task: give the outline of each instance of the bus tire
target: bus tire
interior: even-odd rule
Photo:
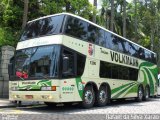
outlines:
[[[149,99],[150,95],[150,91],[148,86],[146,86],[145,89],[143,100],[145,101]]]
[[[136,101],[139,102],[141,102],[143,98],[144,94],[142,86],[139,86],[138,89]]]
[[[87,109],[93,107],[93,106],[95,102],[95,92],[92,86],[90,85],[86,86],[84,89],[83,96],[82,107]]]
[[[108,93],[107,86],[101,86],[98,92],[97,97],[97,104],[96,102],[97,106],[101,107],[106,105],[107,104],[109,100]]]

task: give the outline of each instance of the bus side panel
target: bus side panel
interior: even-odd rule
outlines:
[[[146,62],[142,62],[139,67],[139,77],[138,82],[143,84],[143,85],[145,89],[146,85],[149,85],[150,89],[150,95],[152,96],[157,94],[157,83],[158,79],[157,74],[158,76],[158,70],[157,65],[151,64],[153,63]]]

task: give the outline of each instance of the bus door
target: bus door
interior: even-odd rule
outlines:
[[[76,72],[76,60],[74,59],[76,59],[75,55],[76,57],[75,53],[67,49],[63,49],[62,52],[62,78],[60,86],[61,86],[61,102],[73,101],[74,99],[75,90],[76,84],[75,78]]]

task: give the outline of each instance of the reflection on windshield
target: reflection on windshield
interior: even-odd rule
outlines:
[[[23,41],[29,39],[36,38],[41,36],[45,36],[53,34],[59,34],[61,31],[62,24],[64,15],[57,15],[59,16],[54,16],[41,19],[34,21],[31,22],[27,24],[24,30],[20,39],[20,41]]]
[[[41,47],[31,48],[25,50],[21,50],[16,53],[16,76],[20,78],[26,79],[30,77],[37,78],[42,77],[46,78],[51,77],[55,77],[57,76],[58,62],[59,56],[60,46],[56,45],[52,46],[45,46]]]

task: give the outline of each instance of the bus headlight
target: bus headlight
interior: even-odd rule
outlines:
[[[49,86],[42,86],[41,89],[43,91],[51,91],[51,87]]]
[[[42,86],[41,89],[41,91],[56,91],[56,86]]]

